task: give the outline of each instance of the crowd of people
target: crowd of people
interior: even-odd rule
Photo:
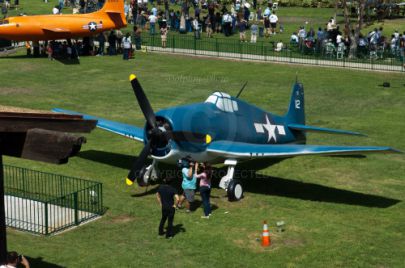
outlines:
[[[348,56],[352,41],[349,34],[343,34],[338,25],[337,26],[333,17],[327,23],[325,28],[319,27],[316,32],[312,26],[308,31],[302,26],[290,36],[290,45],[298,47],[302,52],[327,54],[334,55],[340,52],[344,56]],[[394,57],[403,57],[405,45],[405,33],[399,33],[397,29],[391,34],[391,38],[386,37],[383,32],[383,28],[379,27],[371,31],[366,35],[361,34],[360,32],[358,41],[356,45],[357,53],[356,57],[372,57],[376,58],[386,56],[388,55]],[[354,36],[354,32],[352,32],[352,36]]]
[[[179,167],[181,168],[182,178],[181,189],[182,187],[182,193],[179,198],[177,189],[172,185],[172,181],[170,177],[164,179],[164,183],[160,185],[157,191],[157,199],[161,207],[162,216],[160,222],[158,232],[159,236],[165,235],[169,240],[174,236],[173,227],[173,222],[176,209],[177,210],[185,209],[186,214],[196,210],[196,203],[195,194],[198,187],[202,199],[204,215],[200,217],[204,219],[209,219],[212,214],[210,201],[211,183],[212,170],[208,163],[199,163],[188,157],[185,158],[179,160]],[[166,221],[168,221],[167,231],[164,233],[164,226]]]
[[[258,39],[265,39],[284,32],[284,24],[280,23],[277,13],[277,7],[270,0],[262,6],[255,1],[251,4],[245,0],[234,0],[229,3],[222,4],[218,1],[195,0],[191,1],[165,0],[152,0],[148,2],[140,0],[127,0],[124,5],[124,10],[128,23],[135,25],[129,37],[125,35],[119,30],[108,32],[76,43],[76,47],[72,46],[73,54],[82,55],[114,55],[118,53],[123,53],[123,59],[129,59],[133,53],[133,48],[141,49],[143,32],[147,32],[151,35],[160,35],[163,49],[167,46],[167,37],[170,30],[180,33],[194,32],[195,39],[201,39],[204,31],[208,39],[220,35],[227,37],[239,33],[240,42],[247,42],[256,43]],[[302,53],[316,53],[335,57],[340,54],[347,57],[352,46],[352,39],[353,35],[342,30],[332,17],[325,25],[315,28],[307,23],[304,24],[291,34],[289,45],[278,39],[271,41],[275,51],[281,51],[287,47],[296,48]],[[390,36],[384,35],[382,28],[377,28],[365,35],[360,34],[357,44],[357,57],[381,57],[389,56],[403,58],[405,47],[405,33],[395,32]],[[89,12],[102,7],[105,0],[58,0],[58,5],[54,7],[54,13],[58,13],[66,6],[72,7],[75,12]],[[63,51],[63,43],[62,49],[54,48],[55,57],[60,56],[56,52]],[[94,44],[94,40],[98,44],[97,48]],[[106,44],[108,44],[108,48],[105,52]],[[65,55],[70,53],[61,53]]]
[[[137,26],[133,26],[133,34],[129,33],[123,34],[122,30],[115,30],[101,33],[92,37],[87,37],[80,39],[76,39],[64,41],[43,41],[25,42],[25,46],[27,51],[27,56],[42,57],[47,57],[51,60],[56,59],[62,59],[71,60],[78,59],[82,56],[101,56],[108,55],[113,56],[118,54],[122,54],[125,61],[133,57],[134,49],[141,50],[141,32]]]
[[[277,7],[269,0],[263,8],[255,0],[251,4],[244,0],[234,0],[227,4],[221,4],[216,1],[209,1],[201,0],[177,2],[172,0],[157,1],[149,0],[149,6],[153,7],[149,10],[147,4],[136,0],[132,0],[125,4],[125,12],[128,22],[138,26],[142,31],[148,30],[150,35],[156,34],[156,27],[159,27],[162,40],[162,47],[166,46],[167,34],[169,30],[181,33],[194,32],[195,38],[199,39],[204,31],[207,37],[212,38],[216,33],[227,37],[239,32],[239,41],[256,43],[258,38],[266,38],[284,32],[284,24],[280,23],[277,13]],[[335,18],[331,18],[327,23],[316,30],[307,23],[303,25],[291,35],[290,44],[285,44],[279,39],[273,42],[275,51],[281,51],[288,46],[297,47],[303,54],[308,52],[328,54],[336,56],[340,51],[343,56],[347,56],[351,46],[353,34],[349,33],[343,33],[337,24]],[[395,31],[390,37],[384,36],[382,28],[371,31],[366,35],[360,34],[357,43],[358,52],[356,56],[361,57],[375,57],[390,56],[403,58],[405,46],[404,41],[405,35]],[[176,11],[170,7],[175,3],[181,7]]]

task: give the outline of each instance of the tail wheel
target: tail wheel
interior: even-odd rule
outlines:
[[[228,186],[227,191],[229,201],[238,201],[243,198],[243,188],[240,181],[238,180],[231,180]]]

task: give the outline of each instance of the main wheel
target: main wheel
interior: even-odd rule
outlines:
[[[137,181],[138,185],[142,187],[147,186],[149,185],[149,181],[150,171],[147,167],[144,167],[140,170],[139,175],[137,178]]]
[[[231,180],[228,186],[227,191],[229,201],[239,201],[243,196],[243,188],[239,180]]]

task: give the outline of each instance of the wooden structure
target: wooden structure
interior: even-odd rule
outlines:
[[[85,141],[84,137],[71,134],[75,132],[82,133],[89,133],[96,125],[97,121],[93,120],[84,120],[81,116],[45,113],[0,112],[0,264],[6,263],[7,254],[6,231],[4,203],[4,187],[3,174],[2,155],[5,155],[58,164],[62,164],[67,162],[69,157],[72,157],[80,151],[82,145]]]

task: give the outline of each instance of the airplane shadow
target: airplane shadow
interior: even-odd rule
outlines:
[[[245,191],[247,192],[278,196],[313,201],[355,205],[368,207],[385,208],[389,207],[401,202],[401,200],[393,199],[380,196],[339,189],[312,183],[301,182],[297,180],[261,175],[254,172],[245,173],[236,169],[236,176],[242,178],[242,183]],[[79,152],[78,157],[89,160],[125,169],[129,169],[136,157],[129,155],[93,150]],[[226,168],[214,168],[214,175],[212,183],[214,188],[218,188],[220,178],[226,174]],[[156,193],[157,187],[150,186],[142,193],[133,194],[132,197],[140,197]],[[181,189],[181,180],[177,179],[172,183],[177,189]],[[252,164],[249,169],[252,170]]]
[[[63,58],[59,57],[54,57],[53,59],[65,65],[75,65],[80,64],[80,60],[78,58],[72,59]],[[19,55],[15,55],[5,54],[0,57],[0,58],[17,59],[26,59],[47,58],[42,56],[34,57],[36,56]]]
[[[74,59],[59,58],[55,58],[53,59],[65,65],[78,65],[80,64],[80,60],[78,58]]]
[[[385,208],[390,207],[402,201],[400,200],[375,195],[367,194],[320,185],[312,183],[307,183],[294,180],[276,177],[263,176],[258,174],[255,178],[246,179],[242,179],[245,191],[255,193],[286,197],[305,200],[323,202],[343,204],[362,206],[366,207]]]
[[[89,150],[85,151],[80,151],[77,157],[96,162],[109,165],[115,167],[126,169],[129,169],[137,158],[136,156],[132,155],[128,155],[110,152],[94,150]]]
[[[25,256],[27,259],[30,265],[30,267],[34,267],[49,268],[64,268],[64,266],[62,266],[50,263],[43,261],[42,257],[34,258]]]

